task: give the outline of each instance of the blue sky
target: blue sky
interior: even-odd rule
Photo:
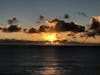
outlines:
[[[19,20],[19,24],[22,24],[22,26],[34,26],[39,25],[35,22],[38,21],[39,15],[41,14],[45,16],[46,18],[51,19],[58,18],[63,19],[64,14],[66,14],[66,13],[70,15],[69,21],[73,21],[83,24],[88,24],[89,20],[91,16],[96,16],[100,15],[100,0],[0,0],[0,24],[6,24],[8,19],[14,16]],[[85,14],[86,16],[82,15]],[[78,13],[80,12],[81,14]]]

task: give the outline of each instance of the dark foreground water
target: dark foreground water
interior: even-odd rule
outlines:
[[[95,47],[62,47],[44,46],[0,46],[0,75],[100,75],[100,53],[99,48]]]

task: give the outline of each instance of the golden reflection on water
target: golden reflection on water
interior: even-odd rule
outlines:
[[[59,71],[64,69],[58,68],[59,63],[57,62],[59,61],[58,57],[57,52],[54,51],[56,50],[51,49],[53,50],[47,50],[47,48],[46,48],[43,53],[45,53],[41,56],[43,57],[43,61],[47,62],[45,64],[40,70],[39,70],[35,72],[39,75],[60,75],[61,73],[61,71]],[[48,47],[48,49],[49,49],[49,48]]]
[[[59,69],[58,71],[56,67],[47,67],[45,68],[44,69],[44,70],[40,72],[40,74],[45,75],[59,75],[60,73]]]

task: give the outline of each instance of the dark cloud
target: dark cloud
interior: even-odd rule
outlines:
[[[80,32],[84,32],[85,31],[85,27],[83,26],[78,25],[73,22],[66,23],[64,20],[54,19],[51,21],[50,22],[50,23],[57,22],[57,25],[56,23],[54,27],[50,26],[48,26],[48,27],[43,25],[41,26],[40,27],[39,31],[41,32],[45,32],[47,30],[52,32],[53,31],[60,32],[67,31]]]
[[[37,30],[35,28],[31,27],[26,27],[28,28],[23,28],[22,31],[26,33],[37,33]]]
[[[39,18],[40,20],[44,20],[45,17],[42,15],[40,15]]]
[[[2,27],[0,27],[0,30],[2,30]]]
[[[58,19],[57,21],[56,19],[57,23],[55,27],[55,29],[58,33],[58,31],[63,31],[61,32],[66,31],[81,32],[84,32],[85,28],[84,26],[78,25],[73,22],[66,23],[65,21],[61,20]]]
[[[38,19],[39,20],[35,22],[37,23],[41,23],[45,18],[45,16],[41,15],[40,15]]]
[[[8,19],[8,24],[16,24],[18,21],[16,17],[12,17],[11,19]]]
[[[9,19],[8,22],[8,24],[12,24],[13,23],[12,19]]]
[[[64,19],[69,19],[70,17],[70,15],[66,13],[64,16]]]
[[[84,17],[88,17],[88,15],[84,12],[78,12],[77,14]]]
[[[92,17],[90,21],[91,22],[89,27],[91,27],[89,29],[92,33],[94,31],[99,34],[100,34],[100,22],[99,21],[100,17]],[[93,31],[91,31],[91,30],[92,30]]]
[[[19,32],[21,29],[22,28],[18,25],[8,25],[7,27],[3,29],[5,33],[6,32]]]

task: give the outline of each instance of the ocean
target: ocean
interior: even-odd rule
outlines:
[[[4,45],[0,46],[0,75],[100,75],[100,52],[99,47],[77,47],[59,46],[27,46],[25,45],[21,46],[13,45],[3,46]]]

